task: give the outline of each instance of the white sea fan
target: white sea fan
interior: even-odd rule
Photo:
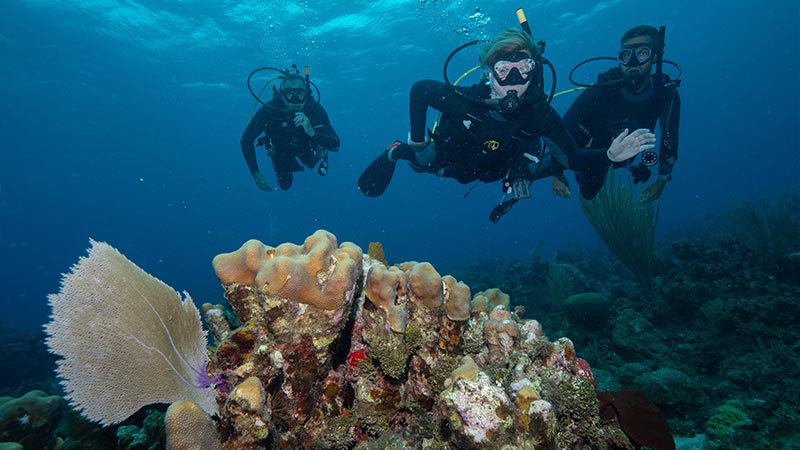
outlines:
[[[199,312],[187,292],[184,299],[171,287],[145,272],[108,244],[92,240],[88,257],[82,257],[62,279],[60,292],[47,297],[52,310],[51,321],[43,327],[48,335],[46,342],[51,352],[63,357],[58,362],[57,372],[67,393],[67,400],[88,418],[104,425],[119,423],[144,406],[153,403],[170,403],[180,400],[192,400],[210,415],[218,414],[214,387],[205,370],[208,362],[206,333],[202,327]]]

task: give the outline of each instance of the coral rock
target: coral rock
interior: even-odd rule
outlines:
[[[465,358],[465,362],[459,369],[451,385],[440,395],[450,423],[451,428],[457,437],[459,448],[483,448],[480,444],[485,444],[498,435],[508,430],[511,424],[508,416],[511,403],[504,390],[493,383],[487,374],[477,369],[474,362]]]
[[[590,381],[592,385],[596,387],[596,383],[594,375],[590,366],[588,362],[582,358],[576,358],[575,363],[575,375],[582,378],[586,379]]]
[[[227,417],[234,427],[236,436],[234,447],[239,448],[245,448],[257,446],[269,437],[271,414],[267,401],[267,397],[260,380],[256,376],[251,376],[241,383],[233,390],[228,398],[225,409]]]
[[[216,342],[223,341],[232,331],[231,325],[225,317],[224,306],[218,304],[214,305],[209,303],[204,303],[202,306],[203,316]]]

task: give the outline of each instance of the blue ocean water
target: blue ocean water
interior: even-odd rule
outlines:
[[[366,199],[356,188],[356,178],[377,153],[394,139],[404,139],[408,130],[408,87],[420,78],[441,79],[442,63],[455,46],[517,25],[514,9],[524,6],[536,38],[547,40],[547,56],[557,67],[559,89],[569,88],[566,76],[573,65],[588,57],[614,54],[622,31],[641,23],[667,26],[667,58],[680,62],[683,70],[680,159],[661,203],[660,238],[708,214],[721,212],[731,200],[767,198],[800,189],[800,163],[795,134],[799,124],[800,7],[793,1],[658,2],[565,0],[518,3],[418,0],[354,1],[226,1],[8,0],[0,3],[0,100],[0,263],[3,321],[23,329],[37,329],[47,320],[46,295],[58,291],[61,276],[85,251],[91,238],[110,243],[147,271],[200,302],[222,300],[222,292],[209,262],[217,253],[233,251],[251,237],[269,244],[299,242],[321,227],[365,248],[370,241],[381,241],[391,261],[430,261],[436,266],[471,262],[488,256],[509,259],[525,257],[541,242],[548,253],[576,242],[586,246],[600,246],[575,197],[565,200],[552,196],[548,179],[533,184],[533,195],[495,225],[487,221],[488,212],[501,199],[498,184],[480,185],[464,199],[468,186],[415,173],[401,164],[386,195]],[[265,193],[255,188],[237,143],[254,104],[244,82],[250,70],[262,66],[288,67],[291,63],[308,66],[342,142],[341,152],[330,155],[330,175],[321,177],[311,170],[297,175],[290,191]],[[454,73],[474,66],[475,52],[466,51],[454,61]],[[575,96],[567,93],[553,102],[562,114]],[[262,171],[274,181],[269,160],[259,154]],[[589,66],[588,78],[606,67]]]

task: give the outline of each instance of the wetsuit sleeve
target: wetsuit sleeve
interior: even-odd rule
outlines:
[[[265,125],[267,117],[266,107],[262,106],[251,119],[244,131],[240,139],[240,146],[246,163],[251,174],[259,171],[259,169],[256,158],[255,145],[255,141],[261,133],[265,131]]]
[[[424,142],[426,137],[427,117],[427,108],[430,107],[439,111],[445,112],[457,106],[463,104],[444,82],[429,80],[421,80],[413,83],[410,93],[410,112],[411,140],[415,142]]]
[[[664,108],[660,117],[661,135],[659,166],[659,175],[665,176],[670,175],[677,160],[678,156],[678,145],[680,114],[680,99],[677,89],[672,88],[669,99]]]
[[[580,171],[598,168],[603,165],[610,166],[612,162],[608,159],[605,149],[599,149],[579,148],[572,136],[567,130],[565,123],[552,107],[548,107],[542,120],[542,127],[541,134],[550,148],[553,156],[553,164],[562,168],[567,168]],[[565,162],[567,166],[563,167]]]
[[[591,137],[588,132],[581,123],[592,114],[592,105],[596,100],[594,97],[596,90],[590,88],[582,92],[571,105],[563,117],[563,122],[566,129],[578,148],[584,148],[591,144]],[[553,175],[561,175],[566,168],[564,161],[564,157],[559,158],[554,154],[552,170]]]
[[[340,139],[332,126],[327,112],[319,104],[315,111],[313,122],[312,124],[315,131],[315,135],[312,139],[312,141],[328,151],[338,151],[340,146]]]
[[[568,109],[563,118],[564,125],[579,147],[590,147],[592,138],[588,130],[583,124],[590,117],[597,108],[598,101],[597,94],[600,92],[595,88],[589,88],[580,94]]]

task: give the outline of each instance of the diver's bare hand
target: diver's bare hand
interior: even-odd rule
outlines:
[[[313,137],[316,133],[309,120],[307,116],[303,112],[299,112],[295,114],[294,121],[294,125],[297,127],[302,127],[304,131],[308,136]]]
[[[260,189],[268,192],[273,190],[265,176],[260,172],[255,172],[251,174],[254,180],[254,181],[259,188]]]
[[[568,182],[566,178],[563,174],[551,176],[552,184],[552,190],[555,195],[562,198],[569,198],[571,194]]]
[[[618,162],[627,160],[646,150],[651,149],[655,147],[655,135],[647,129],[638,129],[631,133],[626,129],[615,138],[606,153],[608,158],[614,162]]]

